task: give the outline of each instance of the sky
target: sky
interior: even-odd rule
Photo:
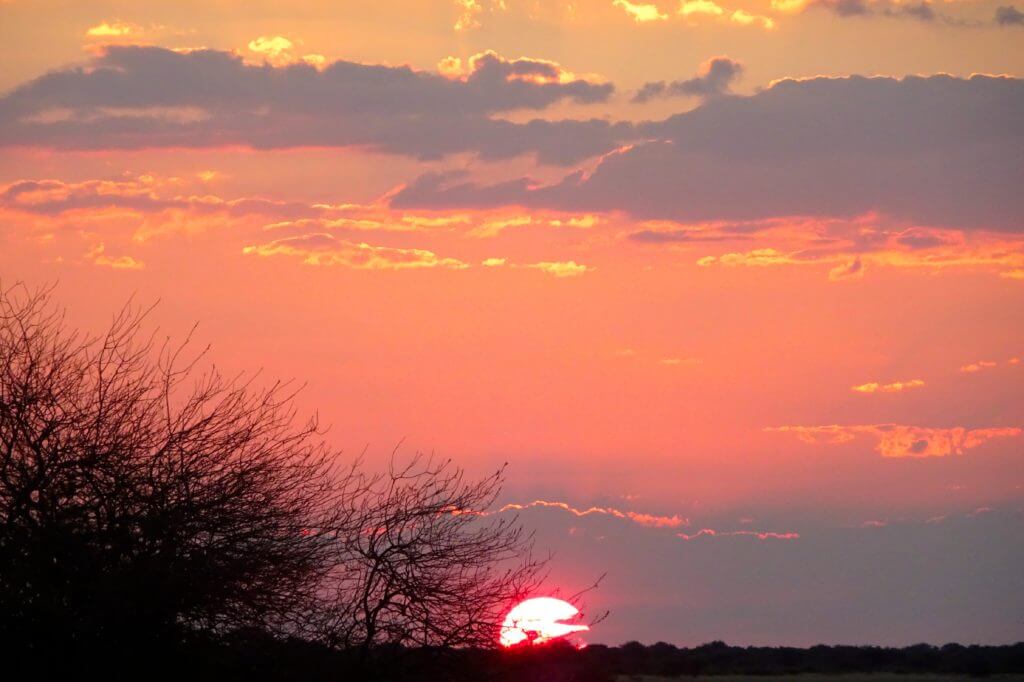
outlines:
[[[537,551],[552,551],[551,588],[569,595],[608,574],[585,599],[586,612],[612,611],[587,637],[592,642],[783,644],[1009,643],[1024,640],[1024,304],[1024,8],[1012,0],[576,0],[289,0],[0,0],[0,279],[53,284],[72,324],[97,331],[125,301],[158,302],[150,322],[180,339],[197,322],[194,338],[225,371],[256,371],[304,384],[299,408],[319,413],[334,447],[378,467],[393,453],[434,452],[480,475],[508,462],[508,481],[495,514],[515,514],[537,534]]]

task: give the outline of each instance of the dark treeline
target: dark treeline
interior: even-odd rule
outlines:
[[[899,673],[933,673],[981,676],[995,674],[1024,672],[1024,643],[1007,646],[964,646],[957,644],[947,644],[941,647],[923,644],[902,648],[891,648],[872,646],[832,646],[820,645],[808,648],[776,647],[743,647],[731,646],[719,641],[692,648],[678,648],[665,642],[647,646],[634,642],[615,648],[592,646],[582,652],[583,657],[593,659],[593,663],[623,673],[673,676],[742,674],[747,675],[791,674]]]
[[[367,661],[351,651],[338,650],[301,640],[282,640],[258,631],[246,631],[221,640],[186,644],[155,666],[152,659],[140,663],[146,670],[155,667],[164,673],[225,680],[302,680],[306,682],[353,679],[394,680],[492,680],[496,682],[612,682],[624,675],[650,675],[672,677],[731,675],[830,675],[882,673],[905,674],[930,674],[979,678],[995,675],[1024,675],[1024,642],[1009,646],[918,645],[902,648],[868,646],[740,647],[714,642],[691,648],[680,648],[663,642],[647,646],[634,641],[617,647],[593,645],[581,650],[560,644],[516,650],[379,647]]]
[[[873,646],[741,647],[714,642],[691,648],[681,648],[665,643],[646,645],[634,641],[618,647],[593,645],[581,650],[568,646],[551,646],[515,651],[419,649],[394,649],[376,652],[373,679],[415,680],[454,679],[529,682],[609,682],[623,675],[653,675],[671,677],[730,675],[850,674],[858,673],[933,674],[979,677],[1002,674],[1024,674],[1024,643],[1008,646],[918,645],[902,648],[889,648]],[[278,644],[274,646],[233,650],[223,661],[243,666],[256,675],[302,675],[304,679],[330,679],[347,670],[344,653],[307,650],[303,644]]]

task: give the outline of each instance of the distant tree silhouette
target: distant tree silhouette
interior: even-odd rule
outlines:
[[[481,519],[480,511],[490,509],[500,491],[504,469],[478,481],[467,481],[462,471],[446,461],[417,457],[402,465],[393,463],[386,475],[361,479],[352,487],[360,492],[347,499],[346,517],[358,520],[359,533],[350,533],[337,547],[336,564],[328,582],[332,590],[332,603],[322,624],[321,637],[329,645],[366,650],[382,645],[441,647],[492,647],[507,608],[536,590],[544,562],[531,558],[531,537],[525,534],[515,518]]]
[[[377,476],[364,473],[357,463],[341,467],[339,454],[325,444],[316,419],[297,421],[290,385],[278,383],[261,390],[245,377],[225,378],[214,369],[196,370],[203,355],[141,333],[146,312],[128,306],[115,316],[107,332],[95,338],[70,330],[51,303],[50,289],[30,290],[20,285],[0,291],[0,638],[20,656],[37,664],[58,651],[62,660],[115,654],[122,659],[189,645],[189,641],[225,641],[247,632],[366,649],[383,644],[489,644],[495,640],[497,613],[534,584],[542,564],[529,558],[529,539],[514,520],[486,521],[475,514],[493,503],[502,474],[467,483],[457,468],[420,459]]]

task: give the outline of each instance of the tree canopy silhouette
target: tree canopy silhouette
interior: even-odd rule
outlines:
[[[18,285],[0,291],[0,635],[29,658],[58,648],[64,656],[95,654],[107,647],[145,652],[201,637],[214,639],[250,630],[341,648],[369,649],[382,644],[492,645],[502,611],[536,585],[544,562],[531,559],[531,540],[514,519],[486,519],[477,513],[495,502],[503,472],[472,482],[450,463],[418,458],[373,475],[327,446],[316,418],[299,421],[287,382],[258,388],[251,377],[224,377],[214,368],[198,369],[204,356],[142,332],[146,313],[129,305],[114,317],[106,333],[93,337],[70,329],[51,302],[51,291]]]

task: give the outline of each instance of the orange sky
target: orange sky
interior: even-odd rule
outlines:
[[[160,302],[152,322],[175,334],[199,322],[198,338],[221,366],[304,381],[303,406],[320,412],[336,445],[379,464],[395,446],[449,455],[474,472],[511,462],[505,496],[559,553],[554,580],[584,583],[607,569],[610,583],[592,601],[615,612],[590,641],[648,638],[691,644],[717,638],[743,643],[986,641],[1019,641],[1023,585],[1011,566],[1024,558],[1024,341],[1024,49],[1024,15],[1005,1],[721,2],[313,1],[89,2],[0,0],[0,279],[54,283],[74,323],[95,330],[129,297]],[[950,594],[944,604],[928,606],[929,589]]]

